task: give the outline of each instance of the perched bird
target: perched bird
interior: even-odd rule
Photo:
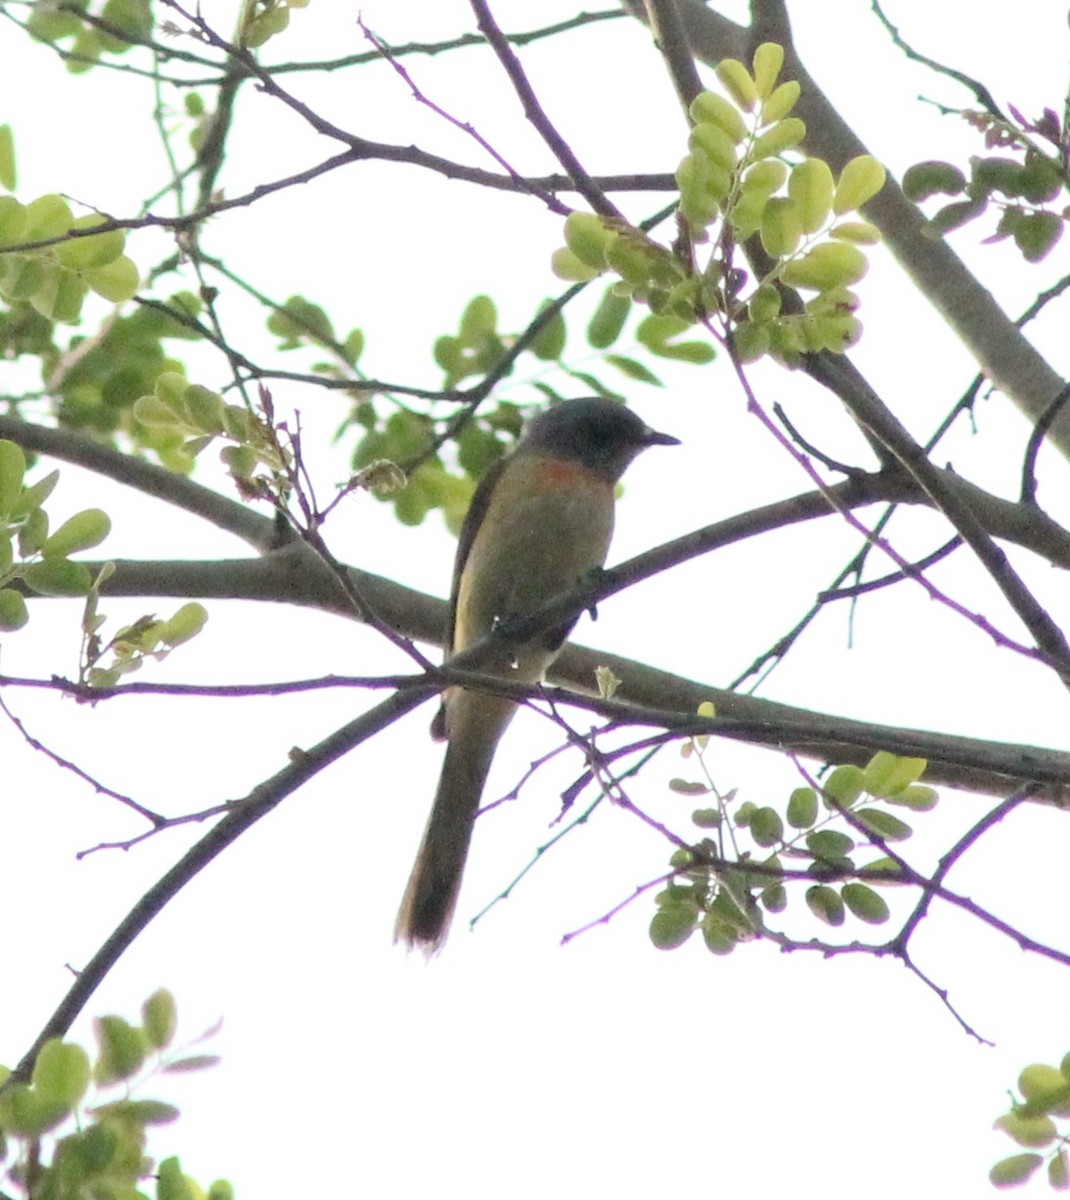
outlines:
[[[678,439],[652,430],[622,404],[603,398],[582,398],[562,402],[536,416],[512,453],[496,463],[478,485],[460,532],[451,592],[446,660],[479,642],[508,622],[528,615],[575,586],[586,575],[604,564],[613,530],[615,486],[630,462],[647,446],[679,444]],[[516,710],[515,703],[503,697],[454,687],[447,690],[433,732],[449,741],[433,808],[397,919],[394,938],[431,954],[443,946],[457,899],[476,814],[498,741]],[[496,655],[478,670],[526,685],[538,681],[558,653],[575,620],[520,644],[504,643]]]

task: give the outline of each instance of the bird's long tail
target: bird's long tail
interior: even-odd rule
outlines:
[[[477,812],[498,741],[516,707],[500,697],[458,690],[449,695],[446,718],[449,741],[434,804],[395,924],[395,939],[432,955],[444,945],[457,899]]]

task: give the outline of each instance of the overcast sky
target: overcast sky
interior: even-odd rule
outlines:
[[[89,1006],[131,1015],[156,986],[172,988],[189,1038],[223,1016],[221,1068],[167,1087],[185,1113],[155,1144],[203,1183],[226,1175],[244,1196],[643,1197],[670,1190],[739,1197],[989,1196],[988,1166],[1015,1147],[990,1128],[1023,1064],[1059,1060],[1070,1045],[1070,975],[938,904],[916,940],[915,957],[992,1049],[966,1037],[938,999],[895,961],[782,953],[763,943],[714,959],[697,940],[669,955],[648,945],[649,898],[562,948],[561,936],[600,916],[667,867],[665,842],[608,805],[566,840],[469,934],[467,923],[531,861],[580,766],[561,758],[479,824],[449,948],[430,966],[391,945],[392,924],[437,778],[441,751],[427,738],[428,705],[321,775],[196,878],[134,944]],[[340,332],[364,328],[370,375],[436,386],[430,346],[479,291],[495,297],[504,329],[519,330],[556,286],[547,266],[562,224],[531,200],[490,195],[403,167],[363,164],[210,222],[201,244],[276,298],[299,292],[327,308]],[[0,726],[9,974],[0,1061],[17,1061],[82,964],[145,889],[204,831],[198,826],[76,862],[76,851],[141,832],[129,813],[31,752],[7,724]],[[828,611],[761,693],[820,712],[1064,748],[1066,694],[1049,678],[904,585],[866,599],[850,633],[846,606]],[[6,694],[31,733],[111,787],[175,814],[237,798],[369,703],[360,693],[337,692],[294,699],[117,701],[91,708],[32,693]],[[697,561],[613,599],[576,640],[723,686],[793,623],[857,547],[833,522]],[[629,472],[611,562],[748,507],[808,489],[806,478],[750,417],[725,360],[706,368],[663,367],[664,390],[620,382],[644,418],[685,443],[647,455]],[[1,118],[14,125],[23,201],[52,190],[127,216],[166,179],[146,81],[101,70],[71,80],[47,48],[30,46],[7,24],[0,39]],[[546,108],[592,172],[675,169],[687,132],[644,30],[621,20],[599,24],[523,52]],[[979,153],[974,134],[917,96],[965,106],[966,92],[905,62],[864,5],[792,3],[802,58],[874,153],[897,175],[914,160]],[[215,602],[204,634],[144,677],[212,684],[399,670],[404,661],[377,637],[333,616]],[[1068,33],[1061,5],[888,1],[889,15],[922,50],[978,77],[1029,115],[1065,95]],[[972,379],[971,359],[880,250],[861,290],[866,337],[853,357],[911,431],[924,438]],[[1068,950],[1062,904],[1065,822],[1058,812],[1019,810],[959,865],[950,882],[1032,936]],[[486,164],[467,140],[418,105],[387,66],[351,73],[287,76],[287,87],[351,131]],[[553,169],[489,52],[472,50],[406,61],[415,81],[454,116],[472,123],[523,172]],[[113,514],[112,556],[174,558],[243,555],[244,547],[191,518],[63,466],[54,519],[93,502]],[[406,530],[373,498],[345,504],[325,532],[339,559],[445,596],[454,548],[438,517]],[[246,87],[220,183],[228,196],[310,165],[334,149],[269,98]],[[994,395],[936,460],[1012,496],[1029,427]],[[26,632],[4,640],[4,673],[44,676],[77,672],[77,607],[37,603]],[[1014,314],[1067,269],[1065,248],[1034,269],[972,226],[952,243]],[[826,451],[865,459],[834,401],[798,377],[761,365],[752,374],[762,403],[783,402]],[[290,31],[262,51],[265,64],[364,50],[355,6],[319,4],[294,13]],[[323,495],[346,476],[348,443],[330,445],[345,403],[309,389],[275,387],[277,405],[300,414]],[[715,743],[708,755],[719,788],[781,807],[799,778],[787,760]],[[391,43],[449,37],[474,27],[466,4],[366,2],[362,19]],[[983,811],[986,800],[947,793],[906,850],[920,870]],[[549,723],[518,717],[488,785],[487,800],[504,795],[555,739]],[[664,785],[690,768],[668,751],[634,784],[634,798],[684,832],[692,805]],[[960,555],[933,576],[959,598],[1012,628],[988,583]],[[496,3],[501,26],[512,32],[572,15],[575,5]],[[910,514],[898,526],[897,547],[922,554],[947,536],[932,517]],[[1070,517],[1063,461],[1042,456],[1043,499],[1055,517]],[[1039,321],[1035,336],[1058,372],[1067,372],[1064,320]],[[1066,582],[1034,566],[1032,578],[1058,621],[1068,611]],[[131,236],[127,251],[144,270],[168,253],[161,233]],[[265,348],[262,313],[234,303],[229,327]],[[219,360],[194,351],[190,376],[211,387],[226,382]],[[106,604],[115,624],[177,605]],[[576,366],[595,367],[579,336],[591,303],[570,320]],[[203,13],[227,32],[231,6],[208,2]],[[532,401],[530,362],[509,395]],[[658,205],[642,195],[626,201],[636,220]],[[227,486],[209,462],[200,478]]]

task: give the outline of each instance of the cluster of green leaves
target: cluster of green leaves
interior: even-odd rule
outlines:
[[[110,518],[100,509],[86,509],[70,517],[51,534],[49,517],[43,506],[58,482],[59,472],[54,470],[31,485],[25,482],[27,463],[22,448],[4,438],[0,443],[0,631],[14,631],[24,626],[29,618],[24,596],[14,585],[18,584],[40,596],[87,596],[94,582],[86,565],[71,560],[70,555],[97,546],[110,532]]]
[[[111,575],[115,565],[108,563],[103,567],[87,596],[82,622],[83,640],[80,680],[92,687],[107,688],[116,686],[123,676],[139,670],[146,660],[162,661],[174,648],[199,634],[208,619],[208,613],[203,605],[196,601],[184,603],[170,618],[161,619],[153,614],[144,616],[120,629],[107,640],[100,633],[107,619],[100,611],[100,587]]]
[[[288,27],[291,9],[306,8],[311,0],[245,0],[239,26],[238,43],[248,49],[256,49]]]
[[[459,529],[478,478],[514,443],[523,422],[520,408],[506,401],[484,406],[461,425],[453,437],[460,473],[450,470],[439,451],[429,451],[442,432],[433,418],[400,405],[382,416],[370,400],[357,409],[356,420],[366,431],[354,451],[353,467],[363,472],[383,463],[400,464],[408,470],[405,488],[378,492],[379,497],[393,503],[398,520],[407,525],[418,525],[431,509],[441,509],[448,527],[455,532]]]
[[[72,73],[84,73],[97,64],[103,54],[121,55],[130,50],[132,44],[149,39],[153,30],[153,14],[150,0],[106,0],[103,5],[90,7],[89,0],[36,0],[26,24],[27,31],[37,40],[55,44],[72,40],[70,45],[63,46],[67,69]]]
[[[197,296],[185,291],[174,294],[165,304],[141,306],[128,315],[117,316],[92,338],[73,337],[67,352],[53,344],[41,354],[43,378],[50,393],[59,396],[57,416],[60,424],[110,442],[118,432],[129,438],[137,449],[153,451],[171,470],[189,471],[192,461],[181,452],[181,443],[166,431],[139,423],[131,412],[136,399],[154,390],[156,381],[163,373],[182,373],[183,365],[171,356],[163,342],[170,339],[197,340],[201,335],[193,323],[202,306]]]
[[[168,1158],[156,1165],[145,1153],[148,1129],[173,1122],[180,1114],[174,1106],[157,1100],[132,1098],[131,1092],[152,1073],[173,1074],[202,1070],[217,1063],[217,1056],[180,1051],[168,1057],[166,1053],[174,1038],[177,1020],[174,1000],[170,993],[160,989],[142,1005],[142,1024],[134,1025],[117,1015],[104,1016],[96,1021],[97,1055],[93,1059],[81,1045],[54,1038],[45,1043],[37,1057],[29,1083],[7,1081],[0,1092],[0,1161],[8,1162],[4,1194],[44,1200],[148,1200],[138,1184],[155,1176],[155,1200],[233,1200],[233,1187],[223,1179],[213,1183],[207,1191],[182,1173],[178,1158]],[[6,1080],[11,1072],[3,1070],[0,1080]],[[64,1125],[73,1126],[71,1132],[61,1133]]]
[[[1067,1053],[1058,1067],[1046,1064],[1033,1064],[1023,1068],[1018,1080],[1019,1097],[1013,1096],[1009,1111],[995,1121],[995,1126],[1027,1150],[998,1161],[990,1170],[990,1180],[996,1187],[1007,1188],[1027,1182],[1047,1159],[1047,1179],[1053,1190],[1070,1190],[1070,1158],[1066,1148],[1070,1132],[1060,1132],[1055,1119],[1070,1119],[1070,1053]],[[1050,1151],[1046,1156],[1036,1152],[1043,1149]]]
[[[919,203],[935,196],[954,197],[930,217],[929,230],[939,237],[981,216],[993,207],[999,214],[996,230],[986,241],[995,242],[1011,238],[1027,262],[1038,262],[1045,258],[1062,236],[1070,211],[1067,196],[1070,185],[1065,165],[1070,134],[1052,109],[1046,109],[1039,121],[1029,122],[1012,106],[1017,125],[988,113],[972,112],[966,114],[970,122],[984,132],[986,148],[1004,148],[1014,155],[980,155],[971,157],[969,179],[958,166],[934,159],[913,165],[904,175],[903,188],[908,197]],[[1046,152],[1037,142],[1043,138],[1052,148]]]
[[[365,340],[361,329],[354,329],[343,339],[339,339],[329,317],[323,308],[300,295],[294,295],[272,313],[267,322],[268,330],[279,339],[278,350],[289,351],[305,347],[329,350],[334,356],[334,361],[320,361],[313,364],[313,371],[333,379],[352,378],[364,348]]]
[[[25,301],[49,321],[71,324],[78,322],[87,292],[91,291],[116,304],[130,299],[137,290],[140,275],[134,262],[124,254],[125,234],[121,229],[93,233],[106,219],[95,212],[75,219],[67,201],[58,194],[46,194],[24,205],[11,195],[0,196],[0,297],[9,302]],[[17,251],[8,248],[45,241],[52,244]]]
[[[867,924],[882,924],[891,916],[887,905],[872,883],[900,883],[898,864],[885,853],[868,861],[856,861],[859,851],[865,856],[886,843],[905,840],[913,834],[910,826],[885,805],[925,812],[937,803],[936,791],[918,782],[927,764],[924,759],[900,757],[881,751],[863,768],[847,764],[832,769],[819,790],[808,786],[794,789],[782,811],[747,801],[733,808],[730,800],[719,799],[717,807],[697,808],[691,819],[710,834],[688,849],[678,849],[671,858],[675,877],[656,898],[657,909],[650,926],[651,941],[661,949],[676,949],[700,927],[708,949],[714,954],[729,954],[739,942],[761,936],[766,913],[779,914],[788,907],[788,889],[797,881],[784,878],[785,862],[814,880],[804,890],[808,910],[829,927],[843,926],[848,914]],[[713,792],[708,782],[674,779],[672,789],[689,797]],[[688,745],[703,751],[701,738]]]
[[[233,478],[251,492],[254,478],[265,467],[270,477],[272,494],[284,494],[287,487],[284,476],[288,464],[287,455],[269,421],[241,404],[227,404],[219,393],[189,381],[180,371],[164,371],[155,379],[152,393],[141,396],[133,403],[133,419],[145,430],[150,431],[153,446],[163,462],[174,469],[189,471],[198,455],[219,437],[229,443],[220,450],[220,456]]]
[[[453,428],[456,410],[439,420],[391,400],[389,408],[365,396],[355,411],[354,420],[365,431],[354,452],[353,466],[360,471],[382,460],[412,468],[405,490],[381,495],[393,503],[400,521],[417,525],[432,509],[441,508],[449,528],[458,529],[476,482],[497,459],[511,448],[523,427],[523,409],[506,400],[493,407],[486,405]],[[443,373],[442,390],[454,390],[467,380],[483,377],[497,368],[520,335],[498,329],[498,309],[490,297],[478,294],[466,305],[455,332],[439,336],[433,346],[434,360]],[[661,386],[661,380],[646,364],[629,355],[609,351],[621,336],[632,310],[632,300],[609,289],[588,324],[584,352],[598,351],[598,363],[608,365],[631,380]],[[564,361],[569,331],[560,309],[546,318],[524,351],[589,392],[623,401],[624,397],[600,375]],[[715,351],[707,342],[677,340],[690,323],[669,315],[648,315],[634,330],[637,343],[655,357],[699,364],[709,362]],[[324,331],[326,316],[314,306],[302,315],[302,336],[307,341],[310,328]],[[562,391],[544,378],[532,379],[529,385],[553,402],[565,398]],[[452,470],[439,452],[429,450],[440,438],[454,445],[458,470]]]
[[[781,46],[766,42],[755,51],[751,71],[736,59],[723,60],[716,73],[728,96],[705,91],[692,102],[689,152],[678,167],[679,213],[689,236],[670,249],[625,223],[586,213],[571,213],[565,224],[566,246],[554,253],[553,268],[563,279],[586,280],[610,270],[620,277],[614,289],[692,325],[718,313],[732,332],[737,352],[746,362],[768,354],[791,366],[803,353],[826,349],[841,353],[857,341],[862,328],[854,314],[859,300],[850,287],[863,277],[869,265],[861,246],[881,240],[877,228],[853,214],[883,187],[885,169],[868,155],[849,161],[837,180],[824,160],[796,155],[790,164],[784,160],[805,138],[805,123],[790,115],[801,93],[797,81],[777,83],[784,56]],[[731,264],[733,245],[757,235],[771,263],[746,294]],[[800,312],[782,313],[781,284],[814,294]],[[697,246],[714,241],[705,265],[696,261]]]

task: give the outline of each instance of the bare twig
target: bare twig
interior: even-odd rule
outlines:
[[[544,111],[516,55],[498,26],[485,0],[470,0],[477,24],[501,62],[522,104],[525,114],[595,212],[608,217],[623,219],[622,214],[596,185],[565,140],[558,132]]]

